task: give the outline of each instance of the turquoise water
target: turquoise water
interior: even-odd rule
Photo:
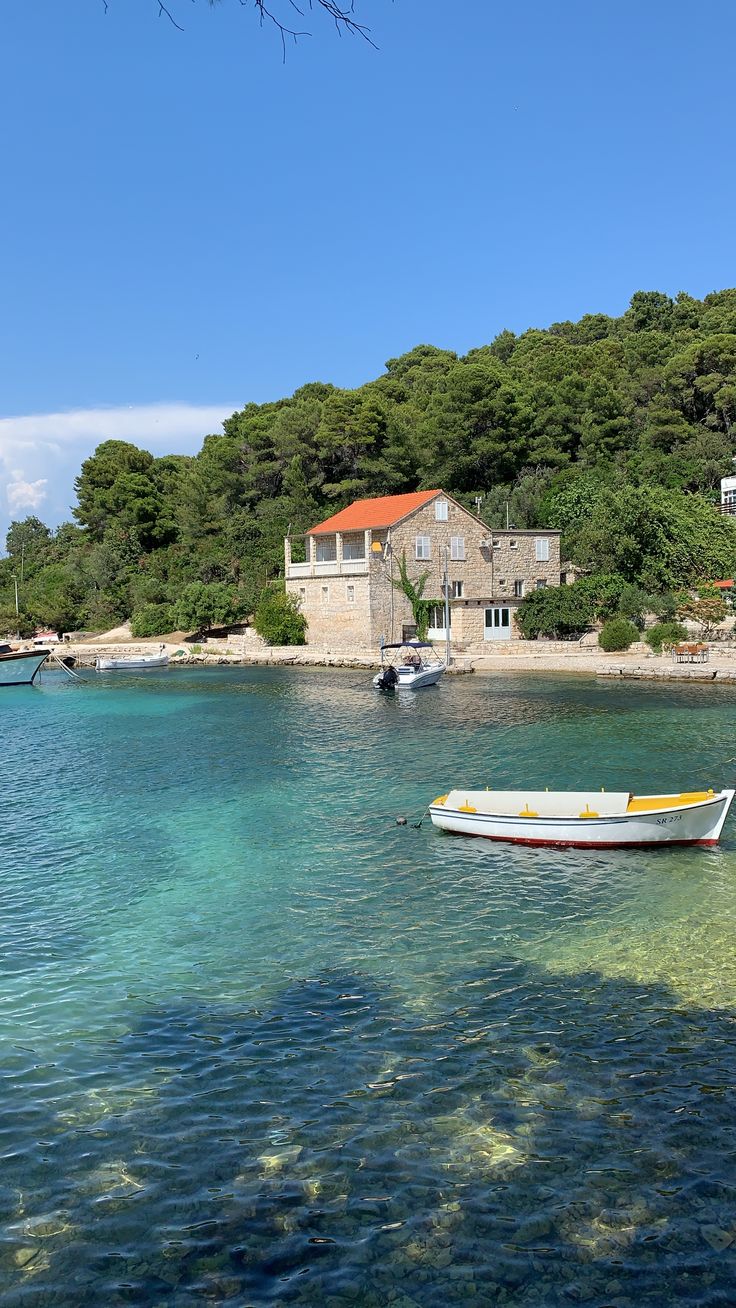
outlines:
[[[372,692],[366,672],[217,668],[71,680],[54,672],[37,688],[2,691],[3,779],[0,840],[4,873],[0,920],[0,1284],[4,1305],[308,1305],[415,1308],[454,1305],[733,1305],[736,1256],[736,956],[736,821],[716,850],[556,852],[444,837],[430,827],[396,826],[397,814],[416,820],[429,800],[453,784],[674,789],[727,784],[734,775],[736,692],[728,687],[650,687],[564,678],[462,677],[416,695],[392,699]]]

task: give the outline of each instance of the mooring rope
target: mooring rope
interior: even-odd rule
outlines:
[[[63,660],[53,651],[49,651],[49,657],[55,660],[67,674],[79,680],[85,681],[86,679],[82,677],[65,664]]]

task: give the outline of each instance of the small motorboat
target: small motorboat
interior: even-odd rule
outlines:
[[[439,658],[431,642],[412,640],[407,642],[383,645],[381,649],[381,669],[373,679],[373,686],[382,690],[418,689],[437,683],[446,670],[446,664]]]
[[[167,667],[169,660],[169,655],[165,651],[154,655],[139,655],[117,658],[96,657],[95,662],[95,668],[100,671],[129,671],[142,670]]]
[[[629,792],[586,792],[455,790],[437,798],[428,808],[433,824],[444,831],[532,845],[592,848],[639,847],[666,844],[689,845],[717,845],[735,793],[733,789],[636,796]]]
[[[32,684],[41,666],[49,655],[49,649],[40,649],[13,651],[9,645],[0,643],[0,687],[9,686],[28,685]]]

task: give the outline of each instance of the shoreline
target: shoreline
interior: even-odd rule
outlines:
[[[696,682],[702,684],[736,684],[736,647],[713,650],[708,664],[690,665],[674,664],[667,655],[659,656],[639,651],[612,656],[594,648],[567,647],[541,648],[532,641],[526,649],[516,646],[503,652],[455,655],[446,675],[501,675],[506,674],[567,675],[656,682]],[[235,641],[211,642],[210,648],[200,647],[194,653],[185,642],[132,640],[67,643],[53,647],[48,666],[55,666],[56,658],[73,655],[79,668],[92,668],[98,656],[123,658],[152,653],[163,645],[170,658],[169,666],[288,666],[345,668],[375,670],[381,666],[380,658],[373,652],[333,650],[315,646],[261,646],[233,649]]]

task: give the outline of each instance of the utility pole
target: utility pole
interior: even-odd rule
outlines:
[[[451,663],[451,645],[450,622],[449,589],[449,567],[448,563],[449,553],[449,546],[446,545],[444,550],[445,556],[444,585],[444,612],[445,632],[446,654],[446,667],[449,667]]]
[[[387,537],[384,549],[384,556],[388,555],[389,573],[390,603],[390,639],[392,643],[395,639],[394,632],[394,592],[393,569],[393,553],[389,528],[387,533]]]
[[[18,581],[15,573],[11,575],[14,583],[15,589],[15,607],[16,615],[20,614],[19,613],[18,586]]]

